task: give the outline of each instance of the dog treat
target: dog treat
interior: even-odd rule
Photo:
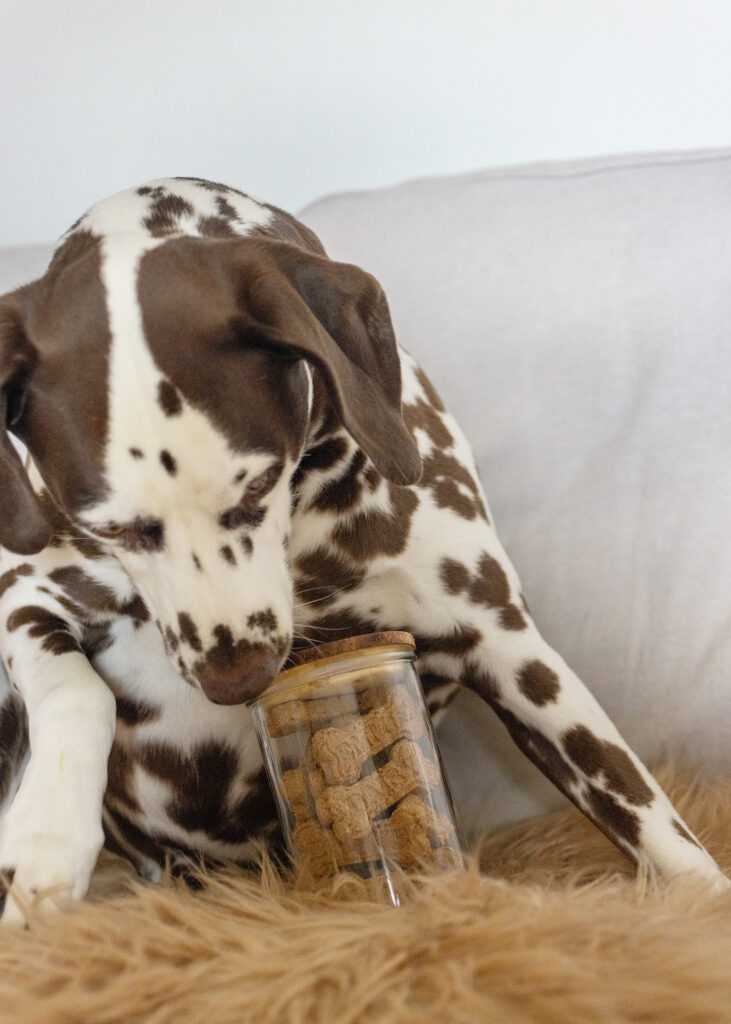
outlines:
[[[325,877],[336,870],[379,860],[382,854],[377,837],[371,833],[357,843],[344,843],[337,839],[333,832],[313,820],[297,824],[293,833],[293,841],[305,860],[307,866],[316,878]]]
[[[327,785],[341,785],[355,783],[360,776],[364,762],[406,734],[419,739],[424,733],[424,722],[414,702],[403,687],[399,686],[385,695],[383,704],[375,708],[362,717],[354,718],[342,725],[324,728],[315,733],[312,739],[312,746],[315,763],[321,768]]]
[[[388,822],[393,832],[397,834],[407,845],[414,833],[421,832],[427,835],[434,846],[441,846],[453,838],[455,834],[454,826],[447,816],[438,812],[431,807],[420,797],[415,794],[410,794],[401,801],[394,810]]]
[[[445,844],[456,841],[455,829],[449,818],[433,809],[421,797],[411,793],[397,805],[389,819],[375,822],[375,832],[385,853],[397,861],[406,869],[417,869],[421,866],[444,863],[443,850],[452,850]]]
[[[356,714],[360,711],[358,703],[351,694],[345,694],[309,700],[310,701],[294,700],[278,705],[270,710],[267,722],[268,729],[271,736],[278,737],[309,728],[316,728],[321,724],[341,716]]]
[[[425,787],[430,788],[439,782],[440,774],[437,765],[426,757],[415,742],[403,739],[394,744],[389,761],[381,768],[367,775],[351,786],[329,786],[315,800],[318,817],[323,824],[332,824],[336,835],[344,841],[361,838],[370,831],[372,819],[415,789]]]
[[[295,768],[282,773],[282,786],[294,818],[298,822],[304,822],[311,818],[313,807],[311,795],[307,782],[305,770],[300,768]]]

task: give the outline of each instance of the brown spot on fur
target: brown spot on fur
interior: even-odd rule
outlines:
[[[8,570],[0,575],[0,597],[19,580],[18,579],[32,575],[35,571],[33,566],[29,563],[21,563],[21,564]]]
[[[105,814],[111,819],[126,845],[120,848],[124,856],[131,856],[135,860],[134,853],[139,853],[145,858],[164,866],[167,854],[164,835],[155,840],[135,825],[117,808],[105,801]],[[111,848],[115,846],[120,849],[111,833],[105,828],[106,838],[106,844]]]
[[[305,478],[312,472],[322,472],[334,467],[348,452],[349,445],[343,437],[337,437],[328,438],[304,453],[291,480],[290,486],[293,491],[297,490]]]
[[[143,551],[148,552],[164,550],[165,542],[164,523],[156,517],[138,517],[130,524],[130,528],[120,535],[119,542],[127,551],[138,552]]]
[[[473,499],[464,495],[453,480],[441,479],[433,486],[432,491],[436,505],[440,508],[448,508],[465,520],[474,520],[478,513],[477,507]]]
[[[318,618],[307,624],[308,637],[296,636],[292,643],[292,654],[315,643],[322,643],[365,634],[377,631],[377,625],[372,620],[362,617],[354,608],[346,607]]]
[[[129,452],[133,458],[138,459],[138,460],[144,458],[144,454],[139,448],[133,447],[129,448]]]
[[[346,561],[343,556],[325,547],[321,547],[297,557],[295,568],[295,593],[308,604],[315,605],[335,597],[339,592],[346,591],[358,585],[364,577],[364,572]]]
[[[503,628],[507,630],[522,630],[527,628],[528,624],[524,616],[518,607],[513,604],[509,604],[500,610],[500,623]]]
[[[140,595],[134,595],[132,598],[119,604],[118,609],[119,614],[131,617],[134,621],[135,628],[139,628],[144,623],[150,620],[149,610]]]
[[[113,638],[110,632],[109,625],[109,621],[101,623],[94,623],[84,624],[82,631],[81,644],[82,649],[86,657],[91,660],[96,656],[109,648],[113,642]]]
[[[565,733],[562,739],[564,748],[571,759],[589,778],[603,774],[605,786],[624,797],[629,803],[638,806],[646,806],[652,803],[654,796],[653,791],[647,784],[625,750],[612,742],[599,739],[584,725],[577,725]]]
[[[134,762],[124,746],[119,742],[115,742],[110,753],[108,764],[107,795],[113,797],[115,802],[119,802],[129,809],[135,811],[140,810],[134,787]]]
[[[216,195],[215,202],[216,206],[221,217],[231,220],[237,220],[239,219],[237,211],[231,203],[227,200],[223,194]]]
[[[590,786],[587,795],[587,812],[598,827],[613,840],[623,840],[632,847],[637,847],[639,842],[640,823],[637,814],[621,806],[611,794]]]
[[[240,527],[245,527],[249,529],[253,529],[260,525],[266,515],[266,509],[256,504],[249,505],[245,504],[239,504],[228,509],[220,514],[218,522],[221,527],[228,530],[238,529]]]
[[[700,849],[702,849],[702,847],[679,820],[674,818],[672,822],[673,827],[677,833],[677,834],[690,843]]]
[[[468,469],[452,455],[441,451],[434,451],[423,458],[423,468],[422,475],[416,486],[431,489],[438,507],[449,507],[463,518],[471,520],[479,516],[488,521],[487,513],[481,497],[478,484]],[[459,489],[458,484],[470,492],[469,496]]]
[[[482,639],[482,634],[472,626],[463,625],[456,628],[453,633],[441,635],[431,635],[419,634],[416,638],[416,650],[419,655],[430,653],[442,653],[457,656],[462,656],[475,648]]]
[[[137,595],[126,601],[119,600],[112,589],[94,578],[78,566],[72,565],[53,570],[48,574],[48,578],[63,590],[78,608],[125,615],[143,622],[149,620],[149,612],[141,597]]]
[[[423,430],[431,440],[437,449],[453,447],[454,438],[435,409],[419,398],[415,402],[403,405],[403,416],[407,426],[412,433],[419,429]]]
[[[67,622],[47,609],[37,605],[26,605],[13,611],[7,618],[7,628],[9,632],[28,625],[28,636],[35,638],[42,638],[41,649],[57,655],[71,652],[82,653],[80,645],[71,632]]]
[[[467,589],[470,583],[470,574],[468,570],[462,563],[450,558],[443,558],[440,567],[440,577],[448,593],[453,594],[457,594]]]
[[[278,627],[278,620],[271,608],[266,609],[249,615],[247,622],[248,628],[259,628],[267,632],[274,632]]]
[[[560,691],[560,683],[558,675],[540,660],[531,660],[522,665],[517,675],[516,679],[520,692],[538,706],[543,706],[558,699],[558,695]]]
[[[506,726],[515,743],[532,762],[563,792],[573,800],[569,787],[577,781],[576,774],[562,754],[558,747],[538,730],[528,726],[515,715],[492,698],[487,698],[494,710]]]
[[[197,227],[201,236],[208,237],[231,237],[236,235],[235,231],[228,220],[222,217],[207,216],[198,218]]]
[[[183,406],[180,394],[172,383],[165,378],[158,383],[158,402],[165,414],[170,417],[181,414]]]
[[[479,560],[477,568],[477,575],[471,581],[468,593],[470,600],[475,603],[482,604],[489,608],[499,607],[507,605],[510,600],[510,589],[506,573],[500,563],[484,551]]]
[[[430,671],[419,671],[419,677],[424,695],[428,696],[436,690],[449,686],[454,685],[455,681],[452,677],[442,675],[438,673]]]
[[[415,375],[429,402],[438,412],[446,412],[445,407],[439,395],[429,379],[421,367],[417,366],[414,371]]]
[[[170,476],[174,476],[177,472],[177,464],[173,456],[166,450],[162,450],[160,453],[160,461],[163,466]]]
[[[179,222],[182,217],[193,215],[194,209],[191,203],[176,195],[164,193],[154,200],[150,207],[150,212],[143,222],[143,226],[155,237],[162,237],[170,235],[180,230]]]
[[[229,564],[234,566],[237,564],[235,556],[232,548],[228,545],[224,545],[219,549],[219,553],[225,561]]]
[[[237,751],[224,743],[210,741],[195,745],[188,755],[168,743],[146,743],[139,751],[138,760],[145,770],[169,784],[172,795],[166,809],[173,822],[189,831],[203,831],[210,837],[222,842],[241,843],[252,836],[260,835],[270,829],[277,816],[273,795],[261,771],[246,780],[246,793],[232,802],[230,790],[238,768],[239,758]]]
[[[318,495],[312,502],[312,507],[325,511],[334,512],[343,512],[353,507],[357,502],[361,494],[363,483],[361,473],[366,462],[366,456],[362,450],[357,448],[346,471],[342,476],[325,483]]]
[[[145,722],[154,721],[160,717],[160,709],[152,706],[141,701],[137,701],[124,697],[118,696],[116,699],[116,710],[117,718],[122,720],[127,726],[135,726]]]
[[[170,650],[174,653],[179,649],[179,639],[171,627],[167,626],[165,630],[165,638]]]
[[[181,637],[194,651],[202,651],[202,644],[196,627],[190,615],[184,611],[178,614],[178,623]]]
[[[527,624],[519,609],[510,602],[510,587],[506,573],[501,564],[484,551],[478,562],[477,569],[474,576],[462,562],[449,558],[442,558],[439,569],[441,581],[448,593],[454,594],[465,593],[471,602],[490,608],[500,608],[500,624],[504,629],[517,630],[526,628]]]
[[[405,548],[409,534],[413,515],[418,503],[418,498],[412,489],[389,483],[389,492],[392,511],[388,512],[380,509],[371,509],[359,512],[345,519],[334,528],[332,538],[345,552],[358,561],[370,561],[378,555],[394,556],[400,554]]]

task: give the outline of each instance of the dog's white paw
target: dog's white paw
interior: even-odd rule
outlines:
[[[86,892],[97,854],[92,857],[86,856],[83,864],[75,845],[61,838],[44,835],[40,835],[25,841],[25,851],[16,853],[2,851],[2,875],[11,883],[6,893],[0,925],[24,925],[31,911],[35,914],[58,909],[72,901],[82,899]]]
[[[86,893],[94,866],[103,843],[103,832],[100,821],[90,821],[86,815],[63,814],[70,809],[62,794],[41,793],[26,776],[13,803],[0,826],[0,871],[9,887],[6,894],[0,925],[24,925],[31,906],[34,913],[57,909],[70,902],[82,899]]]

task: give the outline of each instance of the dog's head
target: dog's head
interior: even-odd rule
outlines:
[[[44,277],[0,300],[0,543],[13,552],[33,554],[50,542],[51,528],[4,428],[13,432],[28,448],[53,499],[77,528],[116,556],[160,626],[169,657],[186,678],[218,703],[239,703],[266,688],[287,656],[292,638],[292,586],[287,561],[291,498],[289,484],[305,445],[312,412],[313,376],[322,381],[342,422],[385,477],[401,485],[415,481],[420,471],[418,452],[402,420],[399,360],[386,301],[377,281],[362,271],[290,244],[262,238],[175,238],[142,243],[137,235],[100,238],[79,229],[67,239]]]

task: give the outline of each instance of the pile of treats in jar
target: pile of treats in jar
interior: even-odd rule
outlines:
[[[377,868],[383,857],[407,870],[454,867],[462,864],[454,828],[449,818],[432,807],[428,792],[441,783],[439,766],[426,756],[417,742],[426,729],[421,713],[404,687],[396,686],[387,690],[376,686],[359,692],[357,713],[353,713],[353,695],[289,701],[270,710],[269,733],[280,736],[304,730],[309,737],[301,764],[283,773],[283,787],[295,821],[293,842],[315,878],[322,878],[341,869]]]

